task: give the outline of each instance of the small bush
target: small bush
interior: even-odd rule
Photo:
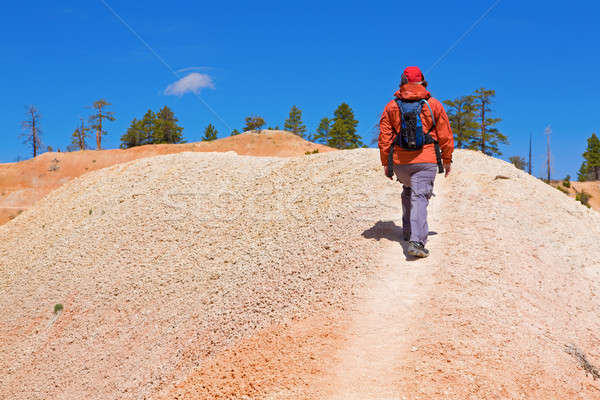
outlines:
[[[563,186],[567,188],[569,188],[571,187],[570,180],[570,175],[567,175],[564,179],[562,183]]]
[[[560,185],[556,186],[557,189],[562,192],[566,194],[570,193],[569,192],[569,190],[564,187]]]
[[[319,153],[319,150],[317,149],[312,150],[314,151],[309,151],[305,152],[305,156],[306,155],[316,154]]]
[[[54,310],[54,314],[56,314],[62,311],[64,307],[63,306],[61,303],[57,303],[56,305],[55,303]]]
[[[89,209],[89,215],[93,214],[92,213],[92,209]]]
[[[589,208],[591,207],[589,203],[589,201],[592,196],[588,193],[582,190],[581,192],[576,194],[576,200],[581,202],[581,203]]]

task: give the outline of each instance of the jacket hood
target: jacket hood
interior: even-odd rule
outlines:
[[[431,96],[430,92],[422,85],[418,83],[408,83],[401,85],[399,90],[395,92],[394,96],[403,100],[414,100],[429,99]]]

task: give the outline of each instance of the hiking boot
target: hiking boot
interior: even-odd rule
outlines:
[[[415,241],[411,241],[408,246],[407,251],[408,254],[415,257],[424,258],[429,256],[429,251],[425,248],[423,244],[420,243]]]

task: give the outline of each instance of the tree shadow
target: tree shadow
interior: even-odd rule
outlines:
[[[404,255],[405,255],[407,261],[417,260],[418,258],[408,255],[407,251],[408,245],[408,241],[404,241],[403,236],[403,231],[402,226],[396,225],[394,221],[383,221],[379,220],[370,228],[364,231],[361,235],[367,239],[374,239],[378,241],[382,239],[386,239],[390,241],[397,242],[402,246]],[[431,231],[427,234],[430,236],[437,235],[437,232]]]

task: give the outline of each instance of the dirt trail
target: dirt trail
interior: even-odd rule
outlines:
[[[358,294],[355,305],[347,314],[347,329],[343,339],[343,344],[335,357],[337,364],[321,382],[326,382],[327,388],[314,397],[332,400],[380,400],[403,399],[402,395],[399,391],[400,381],[399,368],[410,356],[412,348],[410,338],[413,320],[418,317],[416,305],[427,298],[433,282],[432,272],[434,266],[440,263],[441,236],[431,230],[428,246],[433,253],[426,259],[407,259],[404,251],[407,243],[391,242],[381,256],[382,267],[367,286]],[[440,176],[436,182],[436,197],[432,198],[429,210],[430,229],[440,229],[440,223],[443,221],[440,204],[444,202],[444,179]],[[401,222],[401,214],[394,219]]]
[[[358,306],[352,311],[347,338],[347,343],[338,356],[340,363],[333,372],[331,379],[327,379],[332,385],[328,398],[332,400],[368,399],[379,400],[403,399],[398,390],[399,382],[398,367],[408,358],[411,351],[410,339],[411,325],[415,317],[416,304],[426,298],[432,286],[432,270],[440,261],[441,237],[432,231],[428,245],[432,253],[428,259],[406,259],[403,246],[396,242],[390,245],[382,257],[383,268],[359,297]],[[439,229],[442,219],[440,202],[443,202],[443,179],[440,175],[436,182],[436,195],[433,199],[429,208],[430,229]],[[401,214],[395,219],[401,222]]]

